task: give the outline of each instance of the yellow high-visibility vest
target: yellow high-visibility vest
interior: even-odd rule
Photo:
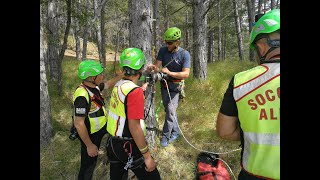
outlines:
[[[241,72],[235,75],[234,80],[234,88],[233,93],[238,110],[238,115],[244,138],[244,145],[242,161],[242,166],[246,171],[255,175],[276,179],[280,179],[280,63],[266,63],[246,71]]]
[[[130,91],[137,87],[139,87],[131,81],[127,80],[119,80],[115,85],[112,91],[108,115],[108,122],[107,131],[113,136],[115,136],[122,137],[127,117],[126,118],[125,107],[124,102],[126,97]],[[142,129],[144,133],[145,136],[146,134],[146,127],[145,122],[144,120],[140,120],[140,124]]]
[[[90,125],[90,134],[92,134],[98,131],[107,123],[106,112],[106,111],[104,106],[101,106],[101,108],[98,106],[93,102],[91,102],[91,107],[90,108],[88,115],[88,117]],[[94,95],[88,88],[84,88],[86,87],[80,85],[76,90],[73,97],[73,103],[78,96],[84,96],[89,104],[90,104],[89,101],[91,101],[89,98],[90,95],[91,99]],[[101,114],[96,113],[102,108],[103,112],[103,114],[99,113]]]

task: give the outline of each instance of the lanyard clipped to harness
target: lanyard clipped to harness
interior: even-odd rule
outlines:
[[[132,146],[130,141],[126,141],[123,146],[124,151],[126,152],[128,156],[128,160],[124,168],[126,171],[127,169],[132,167],[133,158],[132,153]],[[126,144],[129,143],[130,151],[129,153],[126,147]]]

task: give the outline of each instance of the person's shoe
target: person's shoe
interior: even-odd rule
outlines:
[[[163,136],[160,142],[161,146],[163,147],[167,147],[168,145],[168,141],[166,137],[164,136]]]
[[[173,142],[175,140],[180,136],[178,135],[172,135],[169,140],[169,143]]]

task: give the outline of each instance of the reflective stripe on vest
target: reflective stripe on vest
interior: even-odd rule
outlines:
[[[242,159],[242,165],[245,170],[255,175],[276,179],[280,179],[280,63],[267,63],[243,72],[236,74],[234,78],[234,87],[233,94],[236,101],[241,129],[243,130],[244,140],[244,147]]]
[[[120,81],[116,83],[112,91],[110,102],[108,117],[108,122],[107,131],[113,136],[117,136],[122,137],[127,117],[126,116],[125,111],[125,107],[124,102],[126,97],[131,90],[137,87],[139,87],[131,81],[127,80],[120,80]],[[144,120],[140,120],[140,124],[142,129],[144,133],[145,136],[146,134],[146,128]]]
[[[105,107],[103,106],[101,107],[104,113],[104,115],[102,116],[98,116],[94,113],[100,110],[100,108],[93,102],[91,102],[91,106],[87,116],[89,120],[90,126],[90,134],[92,134],[98,131],[107,123],[106,112]],[[89,100],[90,102],[89,95],[91,98],[95,95],[90,90],[82,86],[79,86],[75,92],[74,95],[73,101],[75,101],[76,98],[80,96],[84,96],[89,104]]]

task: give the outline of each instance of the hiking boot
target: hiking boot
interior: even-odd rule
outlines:
[[[164,136],[163,136],[160,142],[161,146],[163,147],[167,147],[169,143],[168,144],[168,139]]]
[[[172,135],[169,140],[169,143],[173,142],[175,140],[179,137],[179,133],[178,135]]]

